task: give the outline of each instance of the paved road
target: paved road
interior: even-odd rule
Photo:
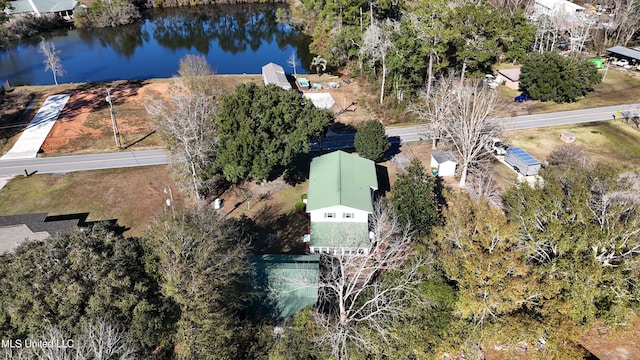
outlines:
[[[3,160],[0,161],[0,177],[9,177],[17,175],[24,175],[25,168],[30,173],[44,174],[49,173],[64,173],[76,171],[143,166],[167,164],[168,160],[167,153],[163,150],[143,150],[141,151],[131,151],[112,153],[50,157],[37,158],[33,159]]]
[[[0,160],[0,177],[10,177],[24,174],[25,169],[30,173],[63,173],[77,171],[129,167],[168,164],[168,156],[164,150],[143,150],[111,153],[54,157],[14,160]],[[634,116],[640,113],[640,104],[626,105],[543,114],[497,119],[493,120],[507,130],[513,130],[570,124],[606,120],[612,120],[612,115],[620,109],[621,115],[628,113]],[[393,143],[415,141],[429,138],[423,133],[428,132],[428,126],[416,126],[412,127],[387,129],[387,135],[393,138]],[[329,140],[325,139],[321,150],[325,151],[352,147],[353,134],[343,134],[336,136],[331,136]],[[319,151],[315,143],[312,150]]]
[[[626,113],[631,117],[640,115],[640,104],[633,104],[629,105],[624,105],[569,111],[504,118],[493,119],[494,123],[502,127],[505,131],[573,124],[606,120],[613,120],[613,116],[619,109],[622,118]],[[402,142],[423,140],[428,138],[429,127],[425,125],[419,126],[388,129],[386,132],[388,136],[396,136],[400,137]]]

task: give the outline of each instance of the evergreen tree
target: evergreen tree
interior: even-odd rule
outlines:
[[[520,78],[520,89],[528,92],[532,98],[544,101],[554,101],[559,103],[576,101],[592,89],[593,85],[600,83],[601,79],[595,66],[588,61],[571,57],[564,57],[554,52],[547,52],[540,54],[532,54],[524,60]]]
[[[383,160],[385,156],[385,153],[390,147],[385,131],[384,127],[378,120],[369,120],[358,128],[355,138],[355,148],[359,155],[363,157],[377,162]]]
[[[434,177],[427,175],[424,168],[419,160],[414,159],[406,170],[406,174],[400,174],[397,180],[392,187],[390,201],[391,205],[395,210],[399,219],[410,223],[412,231],[415,231],[418,238],[422,238],[430,234],[432,227],[441,224],[441,218],[438,209],[436,193],[436,185]]]
[[[72,334],[79,334],[85,324],[104,318],[125,328],[130,339],[148,355],[152,351],[162,351],[171,327],[171,303],[161,295],[156,281],[146,272],[144,262],[145,254],[137,239],[123,237],[107,226],[97,225],[86,231],[76,230],[69,234],[61,234],[41,242],[29,242],[19,247],[15,252],[0,256],[0,339],[14,339],[42,333],[47,325],[52,325]]]
[[[271,171],[280,166],[287,166],[298,153],[308,151],[310,136],[323,136],[332,117],[330,112],[318,109],[308,100],[299,96],[296,92],[284,90],[273,85],[261,86],[252,83],[238,86],[235,93],[223,98],[216,121],[220,147],[217,160],[220,165],[227,180],[237,182],[248,177],[259,180],[267,179]]]

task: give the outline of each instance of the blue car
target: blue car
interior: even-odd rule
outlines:
[[[515,97],[513,101],[521,103],[531,99],[531,98],[528,92],[525,91],[520,94],[520,95]]]

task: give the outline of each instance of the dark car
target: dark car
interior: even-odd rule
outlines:
[[[518,97],[517,95],[514,99],[515,102],[517,102],[521,103],[531,99],[531,98],[528,92],[524,91],[526,92],[522,92]]]

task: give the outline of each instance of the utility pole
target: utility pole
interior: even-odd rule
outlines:
[[[110,114],[113,128],[116,145],[118,149],[122,149],[122,147],[119,133],[116,120],[110,91],[111,90],[109,87],[105,88],[107,93],[106,100],[109,103],[110,107]]]

